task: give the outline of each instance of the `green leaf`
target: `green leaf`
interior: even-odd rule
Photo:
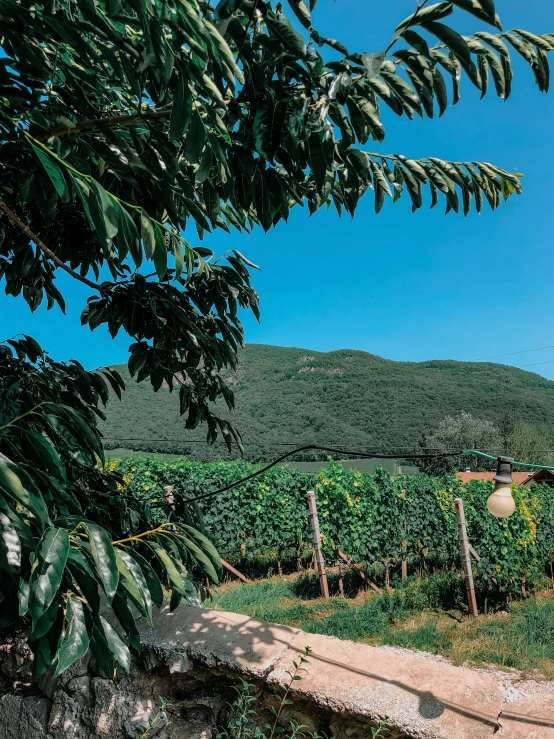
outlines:
[[[174,257],[175,278],[179,278],[182,273],[184,265],[184,254],[183,250],[184,246],[181,240],[178,235],[174,233],[172,236],[172,249]],[[184,248],[189,248],[188,246]]]
[[[145,255],[147,259],[152,259],[155,251],[155,234],[153,225],[148,215],[143,208],[141,211],[141,234]]]
[[[427,41],[419,34],[412,30],[407,30],[402,33],[402,38],[404,38],[408,44],[410,44],[417,52],[421,54],[426,58],[431,59],[431,55]]]
[[[502,30],[502,26],[498,15],[496,14],[493,0],[450,0],[453,4],[478,18]]]
[[[222,571],[222,567],[221,558],[216,548],[207,536],[200,531],[198,529],[186,524],[178,523],[179,528],[188,533],[189,535],[206,554],[210,559],[219,575]]]
[[[95,179],[91,179],[90,182],[92,196],[91,201],[95,201],[98,211],[98,217],[102,218],[105,232],[108,239],[111,240],[118,234],[118,211],[120,207],[101,185]]]
[[[362,62],[365,68],[367,79],[371,79],[377,76],[385,59],[385,54],[384,50],[379,52],[370,54],[365,51],[362,55]]]
[[[95,430],[91,429],[90,425],[87,423],[80,412],[70,406],[59,403],[43,402],[43,408],[56,416],[61,416],[64,422],[73,433],[83,441],[88,448],[102,460],[104,459],[104,451],[100,439]]]
[[[351,89],[352,83],[352,76],[349,72],[343,71],[336,75],[329,88],[328,95],[330,100],[336,99],[341,105],[345,103]]]
[[[35,487],[26,472],[13,463],[6,457],[0,453],[0,491],[14,500],[32,513],[35,517],[40,527],[43,528],[49,521],[48,511],[44,499],[40,493]]]
[[[150,620],[152,616],[152,601],[149,589],[143,573],[137,561],[133,558],[128,550],[118,547],[116,553],[117,566],[120,574],[120,582],[129,594],[141,612]]]
[[[274,137],[274,132],[273,123],[275,110],[275,106],[270,102],[265,102],[260,106],[256,112],[253,123],[254,143],[256,149],[259,154],[266,159],[272,161],[274,153],[273,141]]]
[[[67,602],[64,625],[64,631],[58,654],[58,662],[54,677],[59,675],[75,662],[84,657],[88,649],[90,642],[90,628],[85,617],[85,612],[82,604],[77,598],[69,597]]]
[[[128,676],[130,669],[130,653],[128,647],[122,639],[119,634],[103,616],[100,616],[100,620],[106,640],[108,646],[116,661]]]
[[[191,121],[192,105],[192,98],[185,74],[181,74],[178,82],[174,99],[171,111],[169,138],[174,141],[180,140],[184,135]]]
[[[215,17],[219,20],[226,19],[230,17],[234,13],[244,4],[244,0],[220,0],[215,9]]]
[[[292,26],[289,20],[284,16],[277,18],[265,17],[266,23],[271,32],[276,35],[287,49],[296,57],[303,59],[306,55],[306,45],[304,39]]]
[[[87,559],[80,549],[70,548],[67,565],[81,593],[89,605],[92,611],[98,612],[100,605],[100,598],[98,588],[98,581]]]
[[[102,209],[99,201],[95,193],[85,181],[75,178],[74,182],[88,220],[92,230],[96,231],[99,241],[104,252],[108,250],[108,238]]]
[[[191,164],[198,162],[204,147],[206,136],[204,124],[199,112],[196,108],[192,114],[191,122],[186,134],[184,155],[186,160]]]
[[[96,661],[101,670],[108,679],[113,679],[114,673],[114,665],[112,653],[109,647],[108,642],[103,629],[102,622],[96,617],[92,630],[90,645],[91,650]]]
[[[15,528],[6,514],[0,512],[0,568],[10,573],[14,573],[18,571],[21,565],[21,544]]]
[[[160,609],[163,604],[163,590],[159,579],[149,562],[141,555],[137,552],[133,550],[133,558],[138,562],[148,586],[153,603]]]
[[[167,259],[168,255],[164,232],[165,231],[156,224],[154,224],[155,241],[154,264],[157,275],[160,281],[165,278],[167,271]]]
[[[237,65],[235,61],[234,55],[226,41],[215,26],[206,21],[206,26],[210,34],[222,64],[224,75],[233,91],[235,88],[235,78],[243,85],[245,80],[241,70]]]
[[[57,192],[64,202],[69,202],[69,192],[63,173],[52,157],[41,148],[37,147],[33,143],[29,141],[31,146],[45,170]]]
[[[180,535],[174,534],[175,539],[179,542],[191,558],[214,584],[219,584],[219,576],[210,559],[192,539],[184,535]]]
[[[63,628],[64,616],[63,610],[60,606],[57,610],[56,618],[48,632],[39,640],[30,645],[34,655],[32,679],[34,683],[50,668],[55,659]]]
[[[142,264],[142,254],[141,243],[138,232],[133,219],[125,207],[119,207],[117,212],[118,218],[118,231],[117,238],[118,256],[121,263],[123,261],[129,252],[137,268]]]
[[[50,441],[42,435],[25,428],[22,432],[32,448],[33,448],[39,458],[44,465],[48,473],[54,476],[60,481],[65,482],[67,478],[65,467],[62,463],[56,450]]]
[[[327,170],[327,164],[323,149],[322,141],[320,134],[315,133],[308,139],[308,162],[313,174],[317,189],[320,190],[324,186]]]
[[[470,50],[467,44],[460,34],[442,23],[432,22],[424,22],[423,27],[434,35],[450,49],[454,52],[461,62],[468,66],[471,64],[471,57]]]
[[[29,599],[29,608],[34,628],[42,616],[52,603],[59,589],[64,573],[70,547],[68,534],[65,529],[50,527],[45,531],[37,549],[36,558],[31,575]]]
[[[416,25],[423,25],[428,22],[436,21],[445,17],[451,14],[453,10],[452,2],[442,2],[419,9],[413,14],[400,23],[395,30],[395,34],[399,34],[411,26]]]
[[[181,596],[186,597],[186,591],[182,576],[172,559],[161,545],[150,541],[143,542],[153,551],[163,567],[170,582],[173,587]]]
[[[446,85],[443,77],[437,66],[433,70],[433,87],[439,108],[439,118],[443,115],[448,106],[448,95]]]
[[[380,166],[375,161],[370,161],[370,165],[374,175],[373,179],[375,195],[375,212],[379,213],[383,205],[385,193],[392,197],[390,186]]]
[[[288,0],[290,6],[296,16],[300,22],[306,29],[310,30],[312,25],[312,21],[310,12],[304,0]]]
[[[20,617],[24,616],[28,613],[29,591],[29,583],[25,580],[21,579],[17,596],[18,612]]]
[[[210,173],[213,161],[213,153],[211,148],[209,145],[204,148],[200,162],[199,166],[195,174],[195,182],[200,185],[208,178]]]
[[[98,576],[108,600],[111,603],[116,592],[119,580],[119,572],[117,566],[116,555],[109,535],[105,529],[91,522],[87,522],[82,524],[88,535],[89,539],[90,549],[97,571]]]
[[[135,618],[126,601],[118,592],[115,596],[112,605],[113,610],[119,622],[125,631],[129,639],[129,642],[133,648],[139,651],[141,645],[140,634],[136,626]]]

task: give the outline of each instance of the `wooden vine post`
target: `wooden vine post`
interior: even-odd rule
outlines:
[[[174,509],[175,508],[174,503],[175,503],[174,492],[174,486],[172,485],[168,485],[164,487],[165,495],[165,499],[168,504]]]
[[[405,537],[402,543],[402,554],[403,558],[401,562],[401,578],[405,580],[408,576],[408,563],[406,558],[407,542]],[[406,537],[407,527],[405,519],[402,525],[404,536]],[[405,499],[406,497],[406,492],[405,490],[401,493],[401,497]]]
[[[471,564],[471,548],[468,541],[463,501],[460,497],[455,500],[455,506],[456,510],[462,562],[465,577],[465,581],[469,612],[471,617],[477,616],[478,612],[475,594],[472,569]]]
[[[329,599],[329,591],[324,561],[321,544],[321,536],[319,526],[316,501],[314,491],[308,491],[307,495],[310,518],[313,538],[315,557],[316,568],[319,576],[321,594],[325,599]]]

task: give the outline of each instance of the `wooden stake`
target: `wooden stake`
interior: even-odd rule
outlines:
[[[175,504],[174,506],[175,501],[174,496],[174,486],[170,485],[164,487],[165,495],[165,499],[167,503],[171,506],[174,511],[175,508]]]
[[[239,579],[244,583],[249,582],[248,578],[241,573],[231,565],[227,562],[225,560],[221,559],[222,566]]]
[[[467,536],[466,523],[462,498],[457,498],[455,502],[461,551],[461,555],[465,578],[466,590],[470,616],[474,617],[478,615],[478,611],[476,602],[471,564],[471,559],[470,548]]]
[[[362,580],[368,584],[374,591],[378,593],[382,593],[382,591],[375,583],[368,579],[365,573],[349,558],[342,552],[336,549],[334,549],[335,556],[339,559],[343,561],[347,566],[360,576]]]
[[[329,591],[323,555],[321,545],[321,536],[319,526],[315,493],[310,490],[307,495],[314,546],[314,557],[317,571],[319,575],[321,595],[326,599],[329,599]]]

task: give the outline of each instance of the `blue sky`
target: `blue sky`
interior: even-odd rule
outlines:
[[[218,253],[235,247],[263,267],[253,280],[261,297],[262,325],[247,317],[245,321],[247,341],[307,348],[323,351],[345,348],[362,349],[391,359],[415,361],[442,358],[465,360],[554,344],[554,310],[552,234],[554,179],[554,90],[548,95],[539,94],[529,70],[515,59],[514,95],[505,103],[492,94],[480,102],[476,91],[464,79],[461,102],[433,121],[399,119],[386,109],[383,114],[388,134],[383,144],[371,146],[386,153],[400,152],[415,158],[429,155],[454,160],[482,160],[525,173],[523,196],[511,199],[494,213],[445,216],[442,206],[411,215],[409,199],[386,205],[379,216],[374,215],[372,193],[360,204],[354,220],[322,210],[310,218],[305,209],[295,208],[289,221],[266,234],[260,230],[250,236],[220,234],[208,235],[204,244]],[[92,333],[79,325],[79,314],[89,293],[85,287],[60,276],[68,301],[68,315],[41,309],[32,317],[24,301],[0,294],[1,338],[21,331],[35,336],[57,359],[79,358],[88,368],[125,361],[129,339],[122,336],[114,342],[102,328]],[[320,33],[343,40],[350,49],[378,51],[387,45],[395,25],[413,10],[413,0],[374,3],[367,0],[319,0],[313,19]],[[496,0],[505,28],[524,28],[536,33],[554,32],[554,4],[538,0]],[[554,348],[496,360],[519,366],[554,360]],[[466,33],[482,27],[476,19],[464,20],[461,15],[457,28]],[[554,379],[554,362],[526,368]]]

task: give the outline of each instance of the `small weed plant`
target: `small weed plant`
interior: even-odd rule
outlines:
[[[151,713],[146,726],[138,727],[136,739],[149,739],[155,735],[160,729],[169,725],[168,714],[173,704],[166,697],[160,697],[157,709]]]
[[[236,693],[235,701],[230,706],[231,711],[226,728],[222,728],[216,735],[216,739],[330,739],[333,738],[308,731],[308,726],[298,723],[289,714],[290,708],[294,703],[295,683],[303,678],[301,673],[306,672],[304,665],[309,664],[310,648],[306,647],[303,653],[298,661],[293,661],[294,671],[288,671],[289,680],[283,692],[276,696],[278,700],[277,705],[271,708],[272,720],[260,726],[257,721],[256,698],[252,692],[256,686],[243,680],[234,689]],[[389,732],[387,728],[388,717],[385,716],[376,727],[371,727],[371,739],[384,739]]]

